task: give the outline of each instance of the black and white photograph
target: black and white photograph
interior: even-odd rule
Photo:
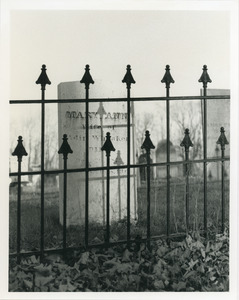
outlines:
[[[155,1],[150,2],[118,1],[114,3],[74,1],[47,1],[32,3],[25,1],[2,1],[1,21],[2,135],[2,169],[1,226],[3,233],[2,244],[1,299],[99,299],[152,297],[166,299],[184,299],[195,297],[214,299],[236,299],[238,295],[238,209],[237,205],[238,163],[238,2],[232,1]]]

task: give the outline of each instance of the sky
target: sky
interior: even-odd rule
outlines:
[[[40,73],[41,65],[46,63],[48,75],[53,84],[47,87],[46,95],[50,99],[57,98],[57,86],[60,82],[80,80],[83,75],[85,65],[89,63],[95,84],[92,88],[95,97],[117,97],[126,95],[125,86],[121,81],[125,73],[127,64],[131,65],[134,78],[136,83],[132,88],[132,96],[165,96],[164,84],[160,82],[164,74],[166,64],[170,65],[175,84],[171,88],[171,95],[198,95],[201,86],[198,82],[204,64],[208,65],[208,71],[213,81],[209,88],[230,88],[230,16],[228,12],[222,11],[51,11],[12,11],[10,22],[10,99],[36,99],[40,97],[39,86],[34,84]],[[103,90],[97,90],[97,83],[101,82],[104,86]]]

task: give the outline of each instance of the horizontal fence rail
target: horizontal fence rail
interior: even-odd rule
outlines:
[[[23,144],[23,137],[19,135],[17,145],[12,155],[17,156],[18,164],[18,172],[9,172],[9,176],[17,176],[17,252],[9,255],[17,257],[18,264],[22,256],[36,254],[43,258],[45,253],[63,252],[64,257],[69,249],[75,249],[75,247],[67,247],[67,188],[68,174],[79,173],[85,173],[85,234],[84,249],[92,247],[102,246],[106,248],[116,244],[126,243],[128,248],[135,240],[131,239],[131,201],[130,190],[131,170],[135,171],[145,167],[146,171],[146,189],[147,215],[146,220],[147,226],[147,230],[146,238],[141,238],[140,241],[145,241],[150,250],[150,240],[160,237],[166,238],[168,242],[174,237],[178,237],[186,234],[190,231],[189,216],[190,195],[189,166],[195,164],[199,163],[203,164],[204,208],[204,226],[203,233],[207,238],[208,232],[207,183],[208,179],[207,168],[207,164],[211,162],[221,162],[221,231],[225,231],[225,162],[230,160],[229,156],[225,156],[225,146],[229,144],[223,127],[219,128],[219,137],[216,143],[221,147],[221,156],[207,158],[207,101],[213,100],[230,99],[230,95],[207,96],[207,85],[211,80],[207,72],[207,67],[203,65],[203,72],[199,80],[203,85],[203,96],[183,96],[173,97],[169,95],[170,85],[174,80],[170,73],[170,68],[167,64],[164,76],[161,82],[165,83],[166,93],[166,97],[145,97],[131,98],[130,92],[131,88],[131,84],[135,84],[130,65],[127,66],[125,75],[122,82],[126,84],[127,93],[126,98],[104,98],[90,99],[89,94],[90,84],[95,84],[90,73],[89,65],[86,65],[84,74],[80,82],[85,85],[85,99],[72,99],[62,100],[58,99],[50,100],[45,100],[45,87],[51,83],[46,73],[46,66],[42,65],[41,73],[36,83],[41,85],[41,100],[9,100],[10,105],[29,104],[41,104],[41,167],[40,171],[22,171],[22,158],[28,154]],[[62,138],[62,143],[58,152],[63,157],[63,169],[51,170],[46,170],[44,166],[45,160],[44,154],[45,146],[45,105],[53,103],[84,103],[85,105],[85,158],[85,167],[79,168],[68,168],[67,163],[68,155],[72,155],[74,151],[68,142],[68,138],[65,133]],[[106,153],[106,165],[99,167],[91,167],[89,164],[89,155],[87,149],[89,149],[89,103],[96,102],[127,102],[127,163],[125,164],[120,160],[120,155],[113,165],[110,165],[110,157],[111,151],[117,150],[119,156],[119,149],[115,149],[111,139],[111,133],[107,132],[105,141],[102,145],[101,151]],[[131,135],[130,130],[132,126],[130,123],[131,102],[165,101],[166,105],[166,162],[153,163],[150,157],[150,151],[155,148],[148,130],[145,133],[145,139],[141,146],[146,152],[146,159],[145,163],[137,164],[131,162]],[[190,138],[190,129],[185,129],[184,136],[180,145],[184,150],[184,159],[181,161],[171,161],[170,154],[170,101],[176,101],[179,100],[189,101],[194,100],[203,100],[203,158],[199,159],[189,160],[189,153],[193,143]],[[21,252],[21,177],[25,175],[40,175],[41,177],[40,234],[40,251]],[[45,217],[44,212],[45,196],[44,183],[46,174],[63,174],[63,241],[61,249],[46,249],[44,240],[45,228]],[[110,242],[110,178],[110,170],[124,170],[128,171],[126,176],[127,182],[127,237],[125,241]],[[89,171],[102,171],[102,178],[106,178],[106,191],[102,190],[106,195],[106,211],[105,240],[103,244],[95,245],[90,245],[88,240],[89,236]],[[166,167],[166,234],[159,236],[152,236],[150,226],[151,216],[150,212],[151,202],[151,170],[155,167]],[[173,234],[170,229],[171,211],[170,197],[171,167],[181,165],[185,167],[185,218],[186,229],[184,233]],[[122,208],[119,202],[119,210]],[[220,150],[217,148],[218,155]],[[103,175],[106,170],[106,176]]]

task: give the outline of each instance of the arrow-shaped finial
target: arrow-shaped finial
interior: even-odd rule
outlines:
[[[185,135],[183,140],[180,145],[181,147],[185,147],[185,152],[188,152],[190,147],[193,147],[193,142],[192,144],[191,140],[189,136],[189,129],[185,129]]]
[[[17,156],[18,157],[18,161],[21,162],[22,160],[22,156],[27,156],[28,154],[25,149],[23,145],[23,143],[22,136],[19,136],[18,139],[18,143],[13,153],[12,154],[13,156]]]
[[[68,154],[70,153],[74,153],[73,152],[68,142],[67,143],[68,137],[67,139],[67,134],[64,134],[62,139],[63,141],[61,146],[58,152],[58,154],[63,154],[63,158],[66,159],[68,158]]]
[[[106,156],[110,156],[110,152],[113,151],[115,151],[115,149],[110,139],[111,137],[109,132],[107,132],[106,136],[106,140],[104,144],[101,149],[102,151],[106,151]]]
[[[50,85],[51,83],[46,73],[46,66],[47,65],[43,64],[41,70],[42,70],[40,75],[37,81],[36,80],[36,84],[40,84],[41,86],[41,90],[45,90],[45,88],[46,84]]]
[[[130,89],[131,88],[131,84],[135,84],[136,83],[131,73],[131,66],[129,65],[128,64],[126,70],[127,70],[125,75],[122,81],[124,83],[126,83],[127,89]]]
[[[141,149],[145,149],[147,151],[145,152],[150,152],[150,149],[155,149],[155,147],[152,142],[150,138],[150,134],[148,130],[145,133],[145,139],[141,147]]]
[[[207,67],[205,64],[203,67],[203,72],[199,80],[198,81],[203,83],[203,88],[207,88],[207,84],[208,82],[211,83],[212,81],[209,76],[207,72]]]
[[[117,152],[117,156],[114,162],[114,164],[119,165],[117,166],[122,165],[124,164],[121,157],[119,149]]]
[[[100,119],[102,119],[104,114],[106,114],[106,111],[105,110],[102,102],[100,102],[99,105],[99,107],[97,111],[97,115],[98,113],[100,117]]]
[[[94,82],[90,74],[90,69],[88,63],[85,67],[85,72],[80,82],[80,83],[84,83],[85,85],[85,89],[89,89],[89,85],[92,84],[94,84]]]
[[[221,127],[220,131],[221,133],[219,137],[217,142],[216,143],[220,145],[221,145],[221,150],[225,150],[225,145],[228,145],[229,143],[227,140],[226,135],[225,137],[225,132],[224,127]]]
[[[160,81],[163,83],[165,83],[166,87],[166,88],[170,88],[170,84],[175,82],[171,75],[170,70],[170,66],[168,65],[167,64],[165,69],[166,71],[162,80]]]

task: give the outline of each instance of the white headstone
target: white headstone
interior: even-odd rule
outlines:
[[[127,164],[127,102],[97,102],[89,104],[89,149],[87,149],[89,157],[89,167],[97,167],[106,166],[106,154],[100,150],[105,140],[106,133],[110,132],[112,142],[116,151],[111,153],[110,160],[110,165],[123,164]],[[67,134],[69,144],[74,153],[68,155],[68,169],[79,168],[85,168],[85,120],[85,102],[80,103],[63,103],[58,105],[59,147],[62,143],[63,134]],[[85,218],[85,172],[76,172],[68,174],[67,195],[67,226],[74,225],[84,224]],[[93,171],[89,173],[89,222],[93,221],[104,222],[106,214],[105,206],[106,200],[106,171]],[[110,173],[110,216],[111,220],[116,220],[125,216],[127,211],[127,169],[113,170]],[[78,82],[66,82],[58,85],[58,99],[85,99],[85,85]],[[130,183],[131,205],[132,218],[135,210],[136,195],[135,191],[136,179],[132,172]],[[62,223],[63,207],[63,175],[61,175],[60,182],[60,219]],[[133,163],[135,155],[131,150],[131,162]],[[60,168],[63,169],[63,160],[61,156],[60,161]],[[92,94],[92,98],[98,96]],[[131,149],[133,148],[131,143]]]
[[[226,145],[225,150],[225,155],[228,156],[230,155],[230,100],[228,99],[215,99],[211,100],[207,100],[207,157],[210,158],[217,157],[221,157],[221,146],[216,144],[216,143],[220,135],[220,128],[224,127],[226,137],[229,142],[229,145]],[[220,164],[212,163],[208,165],[208,170],[211,174],[213,179],[221,179]],[[207,96],[224,95],[230,95],[230,90],[226,89],[207,89]],[[220,151],[215,151],[217,147]]]

